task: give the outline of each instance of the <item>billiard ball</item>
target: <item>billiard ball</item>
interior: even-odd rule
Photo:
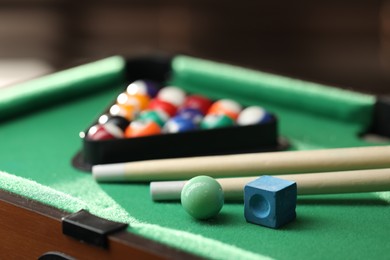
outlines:
[[[202,120],[204,115],[203,114],[199,109],[193,108],[184,108],[178,111],[177,115],[182,117],[185,118],[189,119],[194,122],[194,123],[198,125]]]
[[[190,95],[188,96],[187,96],[182,107],[183,108],[188,108],[197,109],[203,113],[205,115],[210,107],[212,103],[212,101],[207,98],[200,95]]]
[[[133,107],[139,110],[142,110],[146,108],[147,107],[150,100],[149,96],[142,94],[135,94],[131,95],[127,93],[121,93],[117,98],[117,103],[118,105],[122,105],[126,107]]]
[[[114,125],[118,127],[123,131],[125,130],[130,123],[130,121],[125,118],[121,116],[110,116],[104,124],[104,125],[108,125],[110,124]]]
[[[159,87],[158,89],[159,84],[156,82],[149,80],[137,80],[128,85],[126,92],[131,95],[133,95],[140,94],[150,96],[148,97],[153,98],[157,95],[158,91]]]
[[[269,122],[272,118],[270,114],[265,110],[261,107],[257,106],[251,106],[242,110],[237,119],[237,124],[242,126],[247,125],[259,124]]]
[[[129,120],[123,117],[118,115],[119,116],[113,116],[109,114],[104,114],[99,117],[98,122],[99,124],[103,125],[110,121],[112,123],[113,123],[118,126],[122,129],[124,130],[124,126],[126,126],[130,123]]]
[[[197,129],[197,126],[191,119],[182,117],[180,116],[175,116],[167,121],[163,128],[163,133],[174,133],[185,132]]]
[[[104,114],[100,116],[98,120],[98,123],[102,125],[106,123],[111,116],[110,114]]]
[[[121,116],[131,121],[134,119],[139,112],[139,109],[135,107],[131,106],[127,106],[115,104],[116,105],[111,106],[111,107],[109,110],[109,114],[112,116]]]
[[[207,114],[203,119],[200,124],[200,128],[203,129],[211,129],[227,127],[232,126],[235,124],[234,120],[228,116],[223,114]]]
[[[171,117],[175,115],[177,111],[177,107],[166,101],[156,98],[152,100],[151,101],[149,104],[148,109],[155,110],[163,111]]]
[[[166,122],[169,118],[169,116],[168,114],[161,110],[144,110],[138,115],[137,120],[149,121],[153,121],[157,123],[158,125],[162,127]]]
[[[194,218],[200,220],[204,220],[216,217],[222,208],[224,203],[224,194],[221,185],[214,179],[208,176],[198,176],[189,180],[184,186],[181,192],[181,203],[186,212]]]
[[[236,120],[238,116],[242,109],[241,105],[235,101],[234,100],[226,99],[222,99],[213,103],[209,109],[207,114],[224,114],[230,117],[234,120]]]
[[[123,136],[123,131],[118,127],[112,124],[106,125],[102,125],[98,124],[93,126],[88,130],[87,137],[92,140],[108,140],[118,138],[122,138]]]
[[[134,121],[130,123],[130,124],[126,129],[124,133],[124,136],[128,138],[140,137],[154,135],[161,133],[161,129],[159,125],[155,122],[151,121],[145,121],[137,120],[139,121]]]
[[[184,102],[186,97],[186,93],[181,89],[177,87],[172,86],[168,86],[163,88],[158,92],[157,97],[159,100],[162,100],[171,104],[177,107],[180,107]]]

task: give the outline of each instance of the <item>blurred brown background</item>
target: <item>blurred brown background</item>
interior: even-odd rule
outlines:
[[[373,93],[390,93],[390,1],[369,0],[265,1],[245,1],[165,0],[124,1],[28,0],[0,0],[0,60],[8,61],[31,59],[45,62],[54,70],[82,62],[100,58],[114,54],[135,55],[161,52],[171,54],[182,53],[279,73]],[[3,62],[3,74],[9,63]]]

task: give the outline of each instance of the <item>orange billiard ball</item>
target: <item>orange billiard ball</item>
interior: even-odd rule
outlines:
[[[125,118],[130,121],[132,121],[136,116],[139,112],[139,109],[133,106],[127,106],[116,104],[112,106],[111,107],[109,110],[109,114],[112,116],[120,116]]]
[[[121,93],[117,98],[117,104],[120,105],[127,107],[134,107],[134,108],[139,110],[139,111],[143,110],[148,106],[150,99],[148,95],[144,94],[139,94],[141,93],[135,94],[129,94],[125,92],[123,93]]]
[[[159,125],[155,122],[153,121],[149,121],[137,120],[139,121],[134,121],[130,123],[130,124],[126,129],[124,135],[125,137],[130,138],[146,136],[154,135],[159,134],[161,133],[161,129]]]
[[[217,115],[223,114],[233,119],[234,120],[236,120],[238,116],[242,109],[241,105],[235,101],[234,100],[226,99],[222,99],[213,103],[209,109],[207,114],[212,115],[216,114]]]

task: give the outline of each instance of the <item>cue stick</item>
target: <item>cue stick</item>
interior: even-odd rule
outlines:
[[[386,168],[390,168],[390,146],[375,146],[371,147],[343,148],[316,150],[273,152],[226,155],[153,160],[124,163],[96,165],[92,167],[92,174],[97,181],[112,181],[116,182],[121,181],[132,181],[181,180],[188,179],[198,175],[207,175],[213,177],[234,177],[284,174],[337,171]]]
[[[279,178],[296,182],[298,195],[336,194],[343,193],[376,192],[374,191],[390,191],[390,168],[384,169],[375,169],[334,172],[281,175],[273,176]],[[187,181],[163,181],[159,182],[150,182],[150,188],[151,196],[154,201],[180,200],[181,190]],[[259,177],[237,177],[235,178],[222,178],[216,179],[221,185],[224,192],[225,201],[238,201],[243,200],[243,187],[249,182]]]

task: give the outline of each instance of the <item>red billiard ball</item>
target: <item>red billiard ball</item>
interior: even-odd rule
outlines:
[[[184,102],[186,97],[186,93],[181,89],[177,87],[171,86],[167,87],[165,87],[160,90],[157,95],[157,98],[166,102],[170,103],[175,106],[178,107],[180,107]]]
[[[207,98],[200,95],[191,95],[187,97],[182,107],[184,108],[188,108],[197,109],[199,110],[205,115],[210,107],[212,103],[212,101]]]
[[[175,115],[177,111],[177,107],[165,101],[155,98],[149,104],[148,108],[152,110],[159,110],[164,112],[167,114],[171,117]]]
[[[87,134],[87,138],[91,139],[92,140],[108,140],[112,139],[121,138],[123,137],[123,132],[118,126],[111,124],[106,125],[102,125],[98,124],[99,125],[95,125],[90,128]]]

